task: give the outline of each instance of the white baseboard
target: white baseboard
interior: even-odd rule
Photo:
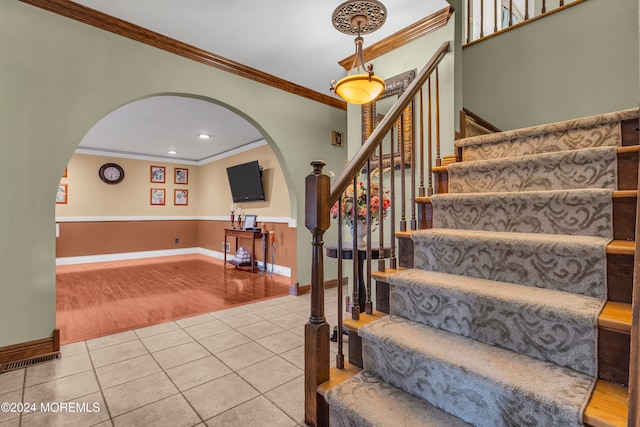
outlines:
[[[56,258],[56,266],[63,265],[67,265],[113,261],[130,260],[135,259],[150,258],[168,256],[172,256],[198,253],[197,248],[183,248],[179,249],[134,252],[133,252],[85,256],[65,257]]]
[[[87,256],[65,257],[56,258],[56,266],[70,265],[111,261],[117,261],[137,259],[193,254],[200,254],[221,260],[224,260],[224,253],[199,247],[187,248],[164,250],[135,252],[95,255]],[[289,267],[267,264],[267,272],[286,277],[291,277],[291,270]],[[264,266],[264,262],[258,261],[260,267]],[[227,255],[231,257],[232,253]]]

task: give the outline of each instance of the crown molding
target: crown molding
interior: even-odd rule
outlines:
[[[453,9],[449,6],[444,8],[405,28],[368,47],[363,50],[363,55],[365,62],[367,62],[382,55],[394,50],[412,41],[438,29],[445,26],[453,13]],[[338,62],[346,71],[350,70],[355,58],[355,54]]]
[[[133,40],[198,62],[260,83],[340,109],[346,110],[346,102],[250,67],[196,47],[179,41],[123,20],[95,10],[68,0],[20,0],[20,1],[60,15]]]

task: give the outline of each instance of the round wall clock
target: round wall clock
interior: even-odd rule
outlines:
[[[99,170],[99,176],[102,181],[108,184],[117,184],[121,182],[124,178],[125,173],[123,169],[120,165],[113,163],[106,163],[101,166]]]

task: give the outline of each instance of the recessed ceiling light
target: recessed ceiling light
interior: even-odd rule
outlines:
[[[175,150],[168,150],[167,153],[170,154],[177,154],[177,151]]]
[[[209,139],[210,137],[210,135],[208,134],[201,133],[197,135],[201,139]]]

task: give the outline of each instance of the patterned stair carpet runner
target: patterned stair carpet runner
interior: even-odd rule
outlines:
[[[621,140],[617,121],[639,113],[635,110],[461,140],[455,146],[464,148],[464,162],[449,165],[449,194],[431,196],[434,228],[413,232],[414,268],[390,275],[390,315],[361,327],[364,372],[327,393],[334,425],[396,425],[388,418],[365,414],[383,411],[381,395],[391,395],[414,407],[423,401],[473,426],[582,426],[583,413],[597,379],[597,318],[607,298],[606,248],[613,235],[612,193],[617,185],[617,148]]]
[[[456,148],[464,148],[463,161],[517,157],[541,153],[566,151],[593,147],[620,146],[622,139],[618,122],[639,117],[637,108],[617,112],[543,125],[469,138],[456,141]]]

